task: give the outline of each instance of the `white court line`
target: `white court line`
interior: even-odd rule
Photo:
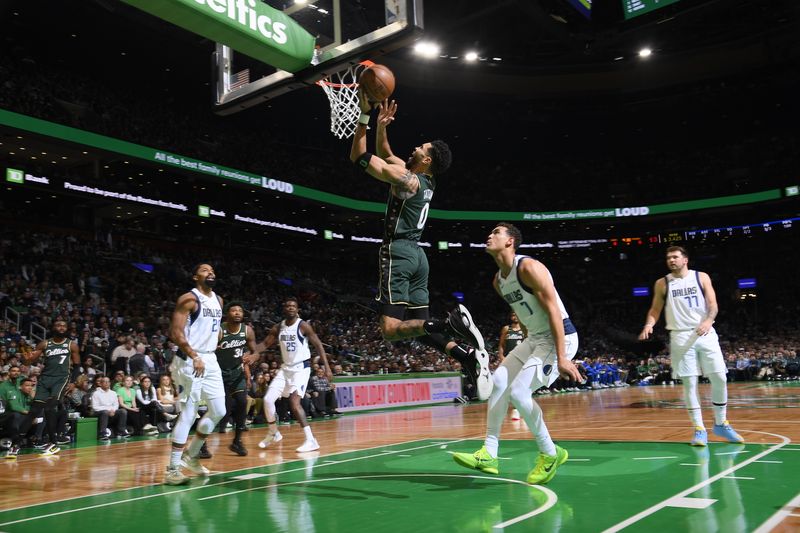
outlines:
[[[173,490],[161,493],[120,500],[52,513],[6,522],[0,523],[3,526],[56,516],[98,508],[164,496],[176,493],[186,492],[233,483],[239,483],[234,479],[218,483],[194,486],[184,489]],[[370,458],[383,457],[382,452],[372,455],[331,462],[323,465],[314,465],[315,468]],[[428,439],[416,439],[410,441],[366,448],[362,451],[422,441]],[[298,471],[305,471],[307,466],[266,474],[268,477]],[[225,474],[241,471],[254,470],[265,466],[244,468],[220,473]],[[433,447],[434,443],[407,449],[402,451],[409,451]],[[470,439],[462,438],[453,441],[454,443]],[[143,487],[133,487],[125,490],[133,490]],[[330,455],[341,455],[343,452]],[[264,465],[268,467],[277,465]],[[77,499],[81,497],[67,499]],[[46,505],[50,502],[40,505]]]
[[[751,477],[742,476],[738,476],[726,475],[728,476],[723,476],[724,479],[729,479],[748,480],[754,480],[757,478]]]
[[[531,512],[499,524],[493,526],[492,530],[503,530],[507,527],[542,513],[554,506],[557,501],[557,497],[555,493],[545,487],[537,485],[528,485],[545,493],[547,497],[545,504]]]
[[[792,515],[795,508],[800,507],[800,494],[797,495],[756,529],[753,533],[769,533],[778,525],[783,521],[785,517]]]
[[[591,459],[585,458],[568,458],[567,461],[570,462],[586,462],[591,461]]]
[[[800,513],[790,513],[786,516],[796,517],[800,517]]]
[[[758,431],[742,430],[751,433],[758,433],[772,436],[780,438],[782,442],[755,455],[749,459],[731,467],[711,477],[706,480],[691,487],[658,503],[631,517],[605,530],[604,533],[614,533],[623,529],[653,514],[667,506],[669,502],[675,498],[685,497],[694,492],[706,486],[767,455],[775,451],[780,449],[790,443],[791,439],[782,435]]]
[[[678,458],[678,456],[663,456],[659,457],[647,457],[633,458],[633,460],[654,460],[673,459]]]
[[[754,463],[763,463],[778,464],[782,464],[783,462],[784,461],[766,460],[756,460],[758,461],[754,461]]]
[[[545,494],[547,499],[543,505],[530,512],[493,526],[493,530],[499,530],[545,512],[554,506],[558,500],[557,495],[548,488],[537,485],[531,485],[522,481],[507,478],[457,474],[439,474],[419,473],[417,474],[398,474],[364,475],[346,476],[333,478],[308,480],[280,483],[270,486],[257,487],[201,498],[197,501],[205,501],[256,490],[275,489],[285,486],[298,485],[307,485],[346,480],[398,478],[450,477],[463,478],[470,478],[493,482],[500,481],[537,489]]]
[[[748,453],[748,451],[746,450],[739,450],[741,451],[723,452],[713,454],[716,456],[727,455],[734,455]]]
[[[702,466],[701,464],[687,463],[681,463],[678,465],[683,466]]]

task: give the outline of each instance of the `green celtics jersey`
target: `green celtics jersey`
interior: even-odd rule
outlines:
[[[431,201],[435,187],[435,179],[431,176],[421,173],[417,175],[420,185],[415,195],[405,199],[399,198],[390,193],[387,205],[385,217],[384,242],[400,239],[405,239],[419,242],[427,220]]]
[[[242,357],[247,343],[246,336],[246,324],[240,324],[238,333],[233,333],[229,330],[229,326],[226,323],[222,325],[222,336],[215,351],[220,368],[224,371],[241,368],[242,362]]]
[[[509,324],[508,330],[506,334],[505,351],[506,355],[512,351],[524,338],[524,334],[521,328],[517,330],[513,329]]]
[[[63,342],[58,343],[51,339],[46,340],[46,346],[43,352],[44,368],[41,375],[42,377],[63,378],[68,378],[70,373],[71,363],[71,355],[70,346],[71,340],[67,338]]]

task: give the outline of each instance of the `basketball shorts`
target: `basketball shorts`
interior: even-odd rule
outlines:
[[[226,395],[231,395],[238,391],[246,391],[246,381],[244,373],[241,367],[230,370],[223,370],[222,373],[223,382]]]
[[[411,308],[418,307],[427,307],[429,302],[428,282],[429,270],[428,261],[423,249],[414,241],[401,239],[384,244],[380,247],[379,256],[379,280],[378,293],[375,299],[382,304],[399,305],[404,305]]]
[[[712,328],[705,336],[699,336],[694,330],[670,331],[670,353],[673,376],[678,378],[691,376],[708,375],[712,373],[721,373],[725,374],[727,370],[716,331]]]
[[[551,386],[559,376],[555,343],[550,332],[543,333],[529,336],[521,342],[506,357],[517,359],[523,366],[514,380],[523,380],[529,383],[532,390]],[[577,353],[579,341],[577,332],[565,335],[566,358],[571,361]]]
[[[61,399],[67,387],[69,381],[68,377],[58,377],[40,376],[37,382],[35,393],[34,401],[46,401],[51,398],[58,400]]]
[[[175,357],[172,362],[170,368],[173,380],[179,388],[181,401],[186,402],[189,398],[198,403],[201,399],[206,401],[226,396],[221,371],[215,353],[197,353],[205,363],[205,370],[203,376],[197,377],[194,374],[193,360],[187,357],[185,360],[179,357]]]
[[[280,368],[270,383],[269,390],[276,390],[280,391],[280,396],[285,398],[290,396],[293,392],[297,392],[301,399],[305,394],[311,373],[310,361],[304,361],[293,365],[285,365]]]

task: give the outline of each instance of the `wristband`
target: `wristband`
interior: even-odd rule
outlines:
[[[359,117],[358,122],[363,125],[368,125],[370,121],[370,115],[367,113],[362,112]]]

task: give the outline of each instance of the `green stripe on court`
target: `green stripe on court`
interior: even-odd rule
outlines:
[[[0,530],[10,532],[47,531],[89,531],[113,526],[114,531],[299,531],[387,531],[394,532],[491,531],[500,524],[505,531],[601,531],[643,514],[630,523],[628,530],[731,531],[754,530],[797,493],[800,474],[800,453],[795,446],[711,444],[708,448],[694,448],[681,443],[562,441],[571,457],[551,483],[542,489],[523,482],[535,458],[532,441],[503,441],[500,452],[500,476],[488,476],[458,467],[448,452],[477,450],[481,442],[439,440],[415,441],[212,475],[208,480],[195,479],[186,487],[151,486],[0,512]]]

